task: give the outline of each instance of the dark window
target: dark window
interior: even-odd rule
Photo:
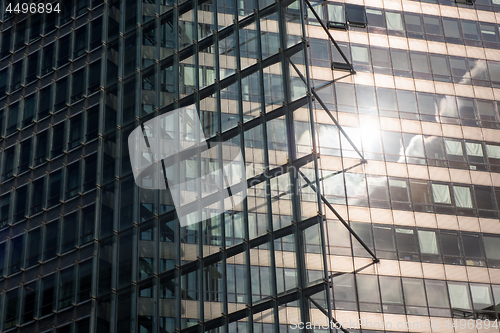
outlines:
[[[101,64],[100,60],[94,62],[89,65],[89,75],[88,90],[88,94],[92,94],[100,89],[100,79],[101,67],[100,69]]]
[[[372,234],[371,225],[367,223],[360,223],[352,222],[351,225],[352,228],[361,239],[369,248],[373,250],[373,241]],[[364,249],[360,243],[353,237],[352,242],[355,255],[364,256],[369,256],[368,252]]]
[[[20,143],[20,159],[18,169],[18,173],[21,173],[29,169],[31,158],[31,153],[32,147],[31,143],[32,139],[30,138]]]
[[[2,177],[2,180],[5,180],[11,177],[12,177],[14,168],[14,159],[15,147],[11,147],[3,152],[3,157],[5,158]]]
[[[66,104],[68,96],[68,76],[65,77],[56,82],[56,91],[54,105],[54,110],[56,111],[66,106]]]
[[[33,94],[25,98],[24,105],[24,109],[22,123],[22,127],[25,127],[31,124],[32,124],[34,118],[35,110],[35,98],[36,96],[37,95]]]
[[[12,274],[20,270],[21,268],[23,256],[24,250],[23,252],[24,244],[24,235],[21,235],[11,240],[10,248],[9,265],[8,274]]]
[[[396,250],[393,231],[392,227],[384,226],[380,226],[374,225],[373,228],[374,237],[376,250],[377,250],[377,256],[381,258],[390,259],[396,259]]]
[[[32,42],[40,37],[41,28],[42,24],[42,15],[38,15],[36,14],[31,16],[30,26],[29,37],[29,43],[31,43]]]
[[[11,83],[10,90],[11,92],[21,87],[22,73],[23,66],[22,65],[23,60],[21,60],[12,65]]]
[[[4,226],[7,222],[9,217],[10,201],[10,193],[5,194],[0,200],[0,226]]]
[[[74,59],[84,54],[87,48],[87,25],[84,25],[84,26],[76,30],[75,35],[75,42],[73,55],[73,59]]]
[[[42,64],[41,69],[41,74],[42,76],[53,70],[54,64],[54,57],[55,59],[54,52],[54,47],[55,43],[52,43],[44,47],[43,52]]]
[[[450,231],[439,231],[442,250],[444,256],[444,262],[448,264],[461,264],[463,263],[462,259],[457,257],[460,257],[462,252],[458,233]],[[451,257],[456,257],[452,258]]]
[[[24,297],[22,317],[22,323],[28,322],[34,319],[35,315],[36,303],[36,281],[28,284],[24,285]]]
[[[83,126],[82,117],[82,113],[81,113],[71,118],[70,119],[70,127],[68,145],[68,149],[72,149],[76,147],[81,144],[82,138],[82,132]]]
[[[62,154],[63,153],[64,145],[64,136],[65,123],[64,121],[53,127],[52,136],[52,145],[51,158],[53,158]]]
[[[18,127],[19,119],[19,102],[15,102],[17,103],[11,105],[10,108],[8,115],[8,120],[7,124],[6,135],[9,135],[17,131]]]
[[[55,274],[46,277],[42,279],[41,295],[40,300],[41,304],[40,315],[42,316],[47,315],[52,313],[53,309],[54,296]]]
[[[76,243],[77,239],[78,225],[77,213],[73,213],[63,218],[63,224],[62,237],[61,246],[61,253],[68,251],[75,248]]]
[[[399,257],[400,260],[419,260],[418,253],[418,249],[417,245],[415,232],[413,229],[401,228],[395,228]]]
[[[46,161],[48,149],[47,150],[48,140],[48,131],[44,131],[44,132],[38,134],[36,138],[36,144],[35,159],[35,164],[39,164],[44,162]]]
[[[42,237],[41,228],[38,228],[33,230],[28,233],[28,246],[26,258],[26,267],[32,266],[38,263],[40,259],[40,254],[42,241]]]
[[[416,211],[427,212],[432,212],[432,197],[431,188],[429,182],[425,181],[411,180],[410,182],[412,198],[413,199],[414,207]]]
[[[73,0],[63,0],[61,3],[60,9],[61,9],[59,25],[62,25],[70,21],[73,13],[73,8],[74,8],[73,4]]]
[[[408,55],[408,52],[403,50],[391,49],[391,56],[393,67],[394,70],[405,71],[411,71],[410,63]],[[398,75],[397,71],[394,75]]]
[[[38,119],[39,120],[49,115],[50,110],[51,106],[51,101],[52,85],[50,85],[46,87],[41,89],[40,92],[39,104]]]
[[[44,182],[45,178],[43,177],[33,182],[33,197],[31,209],[31,215],[35,214],[41,211],[43,207],[44,201],[45,203],[45,189]]]
[[[7,75],[8,71],[8,67],[7,66],[4,70],[0,71],[0,96],[4,96],[6,91],[7,85],[8,76]]]
[[[10,53],[11,45],[11,39],[12,29],[8,29],[8,30],[3,31],[2,42],[1,47],[0,58],[2,58],[6,56]]]
[[[86,191],[90,190],[94,188],[95,188],[96,183],[97,163],[97,155],[95,154],[85,158],[85,170],[84,185],[83,190]]]
[[[45,240],[44,245],[43,260],[46,260],[56,256],[58,245],[59,240],[58,233],[59,229],[58,224],[58,220],[45,224]]]
[[[85,67],[72,74],[72,90],[71,103],[72,103],[83,98],[85,86]]]
[[[417,14],[405,13],[404,16],[407,33],[409,38],[418,38],[423,39],[424,37],[424,27],[423,23],[422,18],[421,16]]]
[[[24,46],[25,46],[25,42],[26,28],[27,19],[16,24],[16,34],[14,47],[14,51]]]
[[[94,236],[95,218],[95,208],[93,205],[83,209],[83,219],[81,223],[80,241],[80,245],[86,244],[87,243],[93,240]]]
[[[80,190],[80,179],[81,181],[80,172],[80,163],[78,160],[78,162],[71,164],[67,166],[67,172],[66,177],[67,175],[66,184],[66,195],[65,199],[68,199],[76,195],[77,195]]]
[[[350,25],[362,27],[366,27],[367,21],[366,14],[364,6],[350,4],[346,4],[346,7],[347,19]]]
[[[69,62],[68,61],[70,52],[70,36],[69,34],[59,39],[58,50],[58,58],[57,67],[60,67],[64,65]]]
[[[4,243],[0,243],[0,277],[3,277],[5,272],[4,271],[5,260],[6,250],[6,246],[7,242],[2,242]]]
[[[28,200],[28,187],[27,185],[25,186],[20,188],[16,190],[16,204],[14,214],[14,223],[23,219],[27,216]]]
[[[89,260],[82,263],[80,263],[79,267],[78,290],[77,302],[82,302],[86,300],[90,299],[91,294],[92,276],[92,260]]]
[[[479,32],[478,22],[462,20],[461,22],[463,34],[465,39],[477,40],[481,40]]]
[[[98,133],[99,128],[99,106],[95,106],[87,110],[86,139],[86,141],[90,141],[96,138]]]
[[[428,39],[436,41],[444,41],[443,37],[443,31],[441,23],[440,17],[436,16],[426,16],[425,14],[423,18],[425,31]]]
[[[407,181],[405,180],[394,179],[390,178],[389,181],[389,186],[391,198],[391,202],[393,206],[393,209],[411,209],[409,189]]]
[[[60,271],[59,280],[59,296],[58,309],[61,309],[71,305],[74,301],[74,285],[75,281],[74,272],[74,266]]]
[[[386,22],[382,10],[381,10],[369,8],[366,9],[367,21],[369,28],[377,28],[382,29],[386,28]]]
[[[482,38],[484,42],[493,42],[495,43],[499,41],[499,37],[497,25],[488,23],[480,22],[480,27]]]
[[[91,30],[90,45],[90,49],[93,49],[100,46],[101,45],[102,25],[102,16],[101,16],[91,22]]]
[[[444,29],[444,32],[446,39],[447,42],[461,42],[456,40],[457,39],[462,39],[461,30],[459,26],[459,22],[457,19],[447,18],[442,18],[443,25]]]
[[[84,13],[88,9],[89,5],[89,0],[75,0],[75,16],[78,16]]]
[[[59,204],[61,199],[61,191],[62,183],[61,174],[61,170],[59,170],[49,175],[49,198],[48,202],[49,206],[53,206]]]
[[[29,83],[37,79],[38,71],[38,63],[39,59],[38,58],[39,53],[38,51],[33,53],[28,56],[28,64],[26,76],[26,83]]]
[[[462,240],[464,248],[464,254],[466,258],[484,258],[484,255],[481,242],[480,235],[476,234],[462,234]]]
[[[4,318],[4,329],[6,330],[13,327],[17,324],[17,319],[19,315],[19,309],[18,311],[19,303],[18,297],[19,291],[18,287],[15,289],[10,291],[6,293],[5,299]]]

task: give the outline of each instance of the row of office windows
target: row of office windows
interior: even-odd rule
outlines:
[[[354,26],[368,26],[370,32],[385,33],[392,35],[443,42],[491,48],[500,48],[500,37],[498,24],[445,17],[406,12],[398,12],[374,8],[366,8],[362,6],[331,2],[327,2],[323,5],[316,5],[315,9],[321,18],[328,22],[328,26],[332,28],[346,28],[348,23]],[[315,16],[309,15],[311,23]]]
[[[416,164],[459,169],[465,169],[481,171],[500,172],[500,145],[481,142],[477,141],[446,138],[435,136],[425,136],[407,133],[374,130],[366,135],[366,128],[363,126],[359,128],[345,127],[345,131],[357,146],[362,149],[368,159],[412,164]],[[325,155],[338,156],[355,157],[352,147],[343,138],[340,146],[338,136],[329,134],[327,130],[334,130],[333,125],[318,125],[320,131],[319,135],[320,143],[320,152]],[[339,150],[342,145],[342,151]]]
[[[95,209],[92,205],[45,224],[13,238],[0,244],[0,278],[9,276],[23,270],[25,270],[89,243],[94,240],[94,233]]]
[[[17,188],[0,197],[0,228],[9,223],[15,223],[44,210],[48,210],[52,207],[77,196],[81,193],[94,189],[96,185],[97,163],[97,155],[93,154],[50,173],[27,184]]]
[[[456,6],[456,4],[463,4],[466,2],[469,4],[474,4],[474,8],[478,10],[493,11],[500,12],[500,0],[411,0],[413,1],[417,1],[425,3],[436,4],[447,6]]]
[[[365,223],[359,222],[351,222],[351,227],[358,234],[368,247],[375,251],[378,258],[405,261],[440,263],[452,265],[461,265],[499,268],[500,264],[500,239],[499,235],[452,230],[420,228]],[[348,230],[339,221],[329,221],[327,225],[328,234],[331,239],[329,250],[331,254],[344,255],[351,255],[351,248],[356,256],[370,256],[353,237],[351,244]],[[318,239],[311,238],[306,244],[306,252],[319,252]]]
[[[26,324],[34,320],[45,317],[66,309],[74,304],[84,302],[90,299],[92,278],[92,260],[87,260],[70,267],[60,269],[55,273],[25,283],[21,286],[3,293],[3,322],[2,329],[6,331],[19,325]],[[88,333],[88,321],[86,325]]]
[[[336,310],[358,310],[364,312],[378,312],[414,315],[461,318],[470,318],[494,321],[499,318],[498,307],[500,303],[500,286],[496,285],[432,280],[424,279],[356,274],[345,274],[333,278],[333,295]]]
[[[93,10],[104,2],[101,0],[64,0],[62,1],[53,2],[53,9],[58,4],[61,11],[60,14],[54,11],[51,13],[37,13],[29,16],[24,20],[17,22],[9,29],[5,29],[3,32],[5,40],[2,40],[2,50],[0,54],[1,59],[11,51],[15,52],[24,46],[33,42],[42,36],[47,35],[70,22],[75,18],[87,12],[91,4]],[[4,22],[15,16],[14,12],[9,13],[4,11]],[[5,10],[6,6],[3,6],[0,11]]]
[[[0,92],[2,96],[7,92],[12,93],[21,87],[25,87],[34,82],[41,77],[51,72],[56,68],[63,66],[69,63],[68,41],[67,36],[59,40],[58,56],[56,63],[55,51],[54,47],[56,43],[52,43],[47,45],[42,49],[33,53],[11,65],[0,70]],[[88,93],[92,93],[99,88],[100,76],[100,60],[99,60],[85,66],[72,71],[70,75],[62,78],[57,81],[69,87],[68,77],[72,77],[72,83],[73,91],[71,94],[71,104],[86,95],[85,88],[88,87]],[[83,56],[81,50],[77,52]],[[67,99],[67,97],[61,96],[61,98]],[[87,78],[89,82],[85,85]],[[63,45],[67,46],[62,50]]]
[[[358,113],[363,115],[389,117],[413,120],[419,120],[431,122],[438,122],[448,124],[459,124],[466,126],[500,129],[500,103],[496,101],[421,92],[342,83],[336,83],[335,88],[331,85],[321,87],[322,81],[316,81],[319,87],[315,90],[329,109],[343,112]]]
[[[414,210],[412,211],[468,216],[477,216],[487,218],[498,218],[498,209],[500,205],[500,189],[488,186],[456,184],[448,184],[443,182],[407,179],[400,178],[346,173],[344,178],[339,175],[330,178],[326,172],[323,182],[324,189],[323,193],[332,203],[345,204],[347,199],[348,204],[358,206],[369,206],[373,208],[391,208],[397,210]],[[312,194],[307,200],[313,200]],[[344,179],[346,184],[346,190],[344,190]]]

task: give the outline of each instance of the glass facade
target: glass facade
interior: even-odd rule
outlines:
[[[258,0],[59,0],[61,13],[12,14],[0,7],[0,285],[0,332],[241,332],[338,332],[338,328],[297,327],[296,323],[339,321],[347,332],[384,332],[379,323],[391,323],[386,332],[430,332],[428,321],[439,323],[441,332],[454,332],[446,320],[476,320],[471,332],[484,331],[477,323],[488,324],[490,332],[500,315],[500,59],[499,1],[405,0],[356,1]],[[205,212],[198,223],[181,226],[170,191],[145,189],[135,184],[128,141],[133,130],[158,116],[194,104],[208,143],[227,142],[240,149],[246,168],[236,175],[248,184],[246,200],[221,214]],[[204,168],[219,168],[235,158],[235,150],[220,149],[212,165],[202,166],[193,161],[177,174],[183,182],[201,176]]]

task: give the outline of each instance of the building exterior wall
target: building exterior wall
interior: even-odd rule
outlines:
[[[0,183],[0,332],[313,332],[306,323],[324,324],[334,318],[351,332],[417,332],[479,331],[499,331],[495,323],[500,314],[500,104],[500,36],[497,0],[478,0],[473,4],[431,0],[317,2],[297,1],[130,1],[73,0],[60,2],[61,14],[9,15],[2,6],[0,48]],[[247,200],[222,214],[200,214],[200,223],[181,226],[170,191],[145,189],[135,184],[128,143],[129,133],[146,122],[175,109],[194,105],[208,142],[228,142],[241,150],[246,167],[234,176],[248,182]],[[234,159],[234,150],[221,150],[209,167],[194,163],[177,173],[180,181],[193,179]]]

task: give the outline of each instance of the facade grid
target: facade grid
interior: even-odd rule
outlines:
[[[500,304],[500,0],[361,0],[329,1],[291,0],[59,0],[61,13],[12,14],[0,9],[0,332],[212,332],[458,332],[464,322],[469,332],[499,332]],[[199,223],[181,226],[170,190],[152,190],[136,186],[127,139],[132,131],[153,118],[190,105],[195,107],[208,143],[230,143],[241,151],[246,167],[235,174],[248,184],[246,200],[224,213],[204,213]],[[203,176],[203,167],[194,163],[177,173],[181,182]],[[220,168],[236,157],[233,150],[220,150],[207,168]],[[323,324],[332,320],[343,328],[296,327],[298,323]]]

